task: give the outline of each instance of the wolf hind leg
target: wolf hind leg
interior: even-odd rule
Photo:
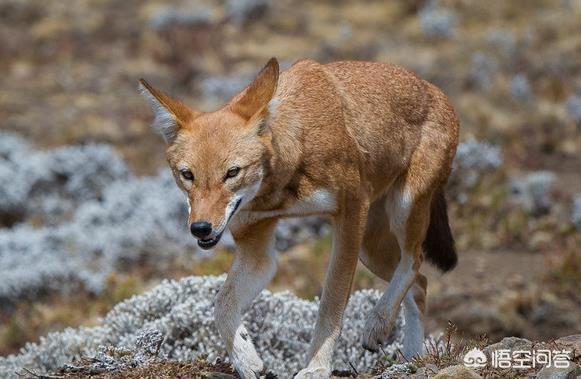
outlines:
[[[389,228],[399,247],[399,257],[388,259],[390,263],[395,261],[395,267],[384,267],[385,271],[392,274],[387,288],[378,302],[368,316],[365,326],[363,337],[363,347],[376,352],[381,344],[386,341],[390,334],[398,313],[400,306],[406,297],[408,291],[418,279],[419,269],[423,260],[422,248],[429,222],[431,200],[433,191],[419,191],[413,193],[409,185],[403,184],[393,189],[387,194],[384,209],[389,215]],[[410,351],[422,350],[417,346],[423,344],[423,328],[420,308],[415,300],[422,297],[411,294],[406,302],[408,311],[404,313],[410,321],[409,326],[405,331],[409,334],[407,345]],[[394,256],[393,251],[383,253]],[[385,230],[383,234],[390,234]],[[372,271],[379,271],[378,267]],[[373,254],[378,255],[379,251]]]
[[[419,355],[423,355],[424,351],[424,323],[426,302],[427,279],[423,274],[418,273],[414,283],[405,296],[403,301],[405,322],[404,330],[403,353],[404,357],[409,360]]]
[[[369,210],[364,237],[359,257],[362,263],[372,272],[377,276],[389,283],[400,258],[400,249],[396,238],[389,228],[389,218],[385,208],[386,198],[384,196],[372,203]]]
[[[393,274],[400,260],[400,249],[396,237],[389,229],[389,218],[385,205],[387,200],[383,197],[372,203],[369,211],[363,245],[360,255],[361,262],[377,276],[388,282],[392,279]],[[403,300],[405,321],[404,332],[404,343],[403,354],[407,358],[422,354],[424,349],[424,321],[426,298],[427,278],[419,272],[414,283],[407,293]],[[388,341],[382,339],[381,344]]]

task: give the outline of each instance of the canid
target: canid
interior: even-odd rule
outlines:
[[[253,82],[220,110],[209,113],[198,112],[142,81],[142,91],[155,112],[154,127],[161,132],[167,143],[167,158],[178,186],[187,194],[189,209],[188,225],[202,248],[207,249],[216,245],[225,229],[229,226],[237,246],[234,263],[216,300],[215,320],[232,362],[242,377],[253,378],[263,370],[263,365],[241,320],[243,313],[276,272],[276,256],[272,247],[273,232],[279,218],[322,214],[330,216],[334,226],[333,249],[306,368],[299,372],[298,377],[329,377],[333,346],[340,333],[343,311],[349,297],[354,271],[359,258],[375,274],[389,282],[387,289],[368,317],[362,336],[363,346],[374,351],[388,337],[402,301],[406,322],[403,354],[409,357],[423,353],[423,325],[427,280],[418,270],[425,258],[444,271],[452,270],[457,260],[447,215],[444,190],[458,142],[458,120],[447,98],[438,88],[403,68],[390,64],[348,61],[323,64],[303,59],[281,74],[276,59],[271,59]]]

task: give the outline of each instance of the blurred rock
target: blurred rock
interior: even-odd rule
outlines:
[[[451,366],[441,370],[432,378],[436,379],[481,379],[482,377],[473,370],[463,365],[454,365],[456,366]]]
[[[480,89],[489,90],[498,71],[498,65],[497,61],[494,57],[490,56],[483,52],[477,52],[472,55],[470,70],[470,78]]]
[[[514,337],[506,337],[499,342],[488,346],[484,348],[484,352],[489,356],[496,350],[508,350],[512,351],[519,350],[531,350],[534,343],[524,338]]]
[[[209,379],[236,379],[236,377],[232,375],[227,374],[218,372],[206,372],[208,373],[204,373],[204,378]]]
[[[581,366],[580,366],[572,362],[568,368],[544,367],[536,374],[535,379],[575,379],[581,377]]]
[[[532,102],[534,98],[530,83],[527,77],[524,73],[519,73],[512,78],[510,82],[510,92],[512,97],[517,100],[527,102]]]
[[[206,98],[215,99],[215,101],[222,103],[230,99],[246,87],[252,80],[252,76],[249,75],[233,74],[234,75],[207,77],[200,80],[199,87],[205,99]]]
[[[239,25],[249,22],[255,18],[264,14],[268,9],[271,4],[271,0],[226,0],[226,7],[227,13],[232,20]]]
[[[461,202],[465,201],[467,196],[467,192],[478,184],[483,175],[499,168],[502,163],[501,153],[499,148],[486,142],[481,142],[472,138],[463,143],[459,144],[453,164],[452,172],[450,177],[448,186],[450,190],[451,195]]]
[[[571,220],[577,229],[581,230],[581,195],[576,195],[573,199],[573,204],[571,208]]]
[[[522,206],[531,214],[535,216],[539,216],[549,212],[553,202],[551,191],[556,178],[554,173],[546,171],[538,171],[529,174],[521,178],[513,178],[510,183],[510,189],[512,198],[514,202]]]
[[[566,108],[568,113],[572,119],[576,122],[581,122],[581,96],[579,95],[572,95],[567,99],[566,104]]]
[[[581,357],[581,334],[572,335],[563,337],[554,340],[557,345],[565,347],[566,349],[570,349],[574,352],[575,356],[572,358],[576,359]]]
[[[491,31],[487,37],[487,41],[497,49],[499,49],[505,56],[509,57],[513,55],[515,51],[516,43],[515,37],[513,33],[509,30],[500,29]]]
[[[305,218],[292,218],[280,220],[277,226],[275,246],[277,250],[284,251],[299,243],[315,239],[323,235],[332,232],[329,223],[324,218],[318,217],[307,217]]]
[[[454,35],[458,21],[457,15],[452,10],[441,7],[438,1],[432,0],[419,11],[418,15],[422,32],[428,37],[433,38],[448,38]]]
[[[149,21],[152,27],[157,30],[162,30],[172,26],[177,26],[181,25],[190,26],[208,25],[216,21],[216,17],[212,8],[205,7],[194,1],[188,1],[184,7],[167,6],[159,9],[152,14]]]
[[[425,367],[420,367],[415,374],[415,378],[418,379],[426,379],[431,378],[440,371],[436,365],[429,363],[424,366]]]

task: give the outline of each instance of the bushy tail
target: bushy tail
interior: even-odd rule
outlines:
[[[440,189],[432,201],[432,205],[430,221],[426,237],[422,245],[427,261],[438,267],[441,271],[446,272],[451,270],[457,265],[457,256],[454,239],[451,232],[447,211],[447,205],[443,189]]]

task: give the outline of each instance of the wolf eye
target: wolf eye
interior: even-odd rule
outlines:
[[[237,176],[240,171],[240,167],[236,166],[234,166],[228,170],[226,174],[225,179],[233,178]]]
[[[180,173],[182,177],[186,180],[191,181],[193,181],[194,177],[191,171],[189,170],[181,170]]]

